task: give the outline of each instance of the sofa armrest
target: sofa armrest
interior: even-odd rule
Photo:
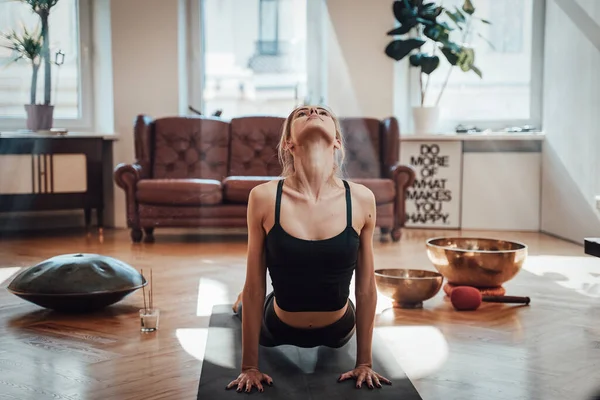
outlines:
[[[143,175],[142,167],[136,163],[131,164],[121,163],[114,168],[114,180],[117,185],[124,190],[126,197],[126,201],[127,223],[129,227],[135,228],[139,228],[139,219],[137,203],[135,195],[137,184]]]
[[[406,193],[408,188],[414,185],[416,177],[416,171],[411,165],[395,164],[390,169],[390,175],[396,186],[396,197],[394,207],[394,217],[395,219],[394,228],[392,232],[392,238],[395,240],[399,240],[400,236],[400,231],[399,229],[405,225],[406,215]]]
[[[416,170],[412,166],[403,164],[394,164],[390,169],[390,173],[391,177],[397,185],[397,189],[401,189],[403,192],[409,187],[413,186],[416,178]]]

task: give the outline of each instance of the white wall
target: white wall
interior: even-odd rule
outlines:
[[[594,197],[600,194],[600,109],[600,52],[583,32],[593,32],[600,22],[600,3],[596,0],[578,0],[574,3],[569,4],[572,0],[557,3],[558,0],[548,0],[545,32],[544,93],[543,125],[547,136],[543,155],[542,230],[549,233],[580,243],[585,236],[600,236],[600,218],[595,209]],[[576,13],[577,8],[570,8],[579,5],[591,20],[579,19],[572,21],[568,15],[559,4]]]
[[[180,29],[186,29],[180,11],[184,4],[185,0],[111,0],[112,55],[115,131],[119,136],[119,140],[114,143],[114,158],[113,165],[123,162],[132,162],[134,158],[133,123],[138,114],[145,113],[155,118],[172,115],[179,115],[180,111],[186,108],[185,96],[180,96],[180,79],[186,79],[181,75],[185,68],[179,64],[186,58],[179,55],[186,50],[185,43],[178,44],[178,40]],[[114,198],[114,226],[125,227],[125,194],[120,188],[116,188]]]
[[[394,108],[394,66],[395,61],[385,55],[384,50],[390,39],[385,33],[394,26],[394,20],[391,1],[365,1],[327,0],[329,22],[328,43],[327,96],[329,105],[339,116],[356,115],[380,118],[392,116]]]

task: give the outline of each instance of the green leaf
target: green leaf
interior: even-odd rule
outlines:
[[[423,54],[424,53],[415,53],[417,54],[412,54],[409,58],[409,62],[411,66],[416,67],[422,66],[421,65],[421,61]]]
[[[461,52],[462,51],[462,47],[459,45],[451,41],[447,40],[443,41],[441,41],[441,42],[444,47],[457,54]]]
[[[434,21],[418,17],[416,18],[416,22],[418,22],[424,25],[428,26],[432,26],[436,23]]]
[[[416,27],[416,20],[414,25],[407,25],[403,24],[403,25],[388,32],[387,31],[387,35],[393,36],[398,35],[402,35],[408,33],[415,25]]]
[[[449,26],[446,22],[437,22],[438,25],[445,29],[452,32],[453,28]]]
[[[444,47],[441,50],[443,54],[451,65],[455,66],[456,65],[458,61],[458,57],[455,52],[454,53],[451,49]]]
[[[426,74],[431,74],[439,65],[440,60],[439,57],[435,56],[422,56],[420,61],[421,65],[421,71]]]
[[[424,44],[425,44],[425,40],[413,38],[405,40],[395,40],[391,42],[387,45],[385,50],[385,54],[397,61],[401,60],[413,50],[419,48]]]
[[[474,13],[475,9],[471,1],[472,0],[464,0],[464,2],[462,8],[463,11],[468,14],[471,15]]]
[[[469,48],[463,47],[462,51],[458,55],[458,61],[456,65],[460,67],[463,72],[466,72],[470,70],[472,65],[473,65],[475,56],[474,51],[473,49]]]
[[[480,18],[479,20],[484,23],[487,24],[491,25],[492,23],[490,21],[483,19]]]
[[[406,19],[412,16],[413,18],[416,17],[416,12],[413,8],[409,3],[408,0],[396,0],[393,4],[393,11],[394,15],[398,22],[404,23]]]
[[[471,65],[470,70],[471,70],[475,73],[481,78],[482,78],[482,74],[481,70],[473,65]]]
[[[437,8],[432,8],[420,9],[418,15],[424,19],[426,19],[433,22],[437,22],[436,19],[443,11],[443,7],[435,7]]]
[[[449,40],[449,32],[442,26],[438,24],[434,26],[428,26],[424,29],[423,34],[427,37],[437,42],[441,42]]]
[[[456,16],[458,21],[464,23],[466,23],[466,18],[462,12],[457,8],[455,7],[456,10],[455,15]]]
[[[461,25],[461,21],[460,23],[459,18],[455,13],[449,12],[451,11],[446,10],[446,14],[455,24],[462,32],[463,28]]]

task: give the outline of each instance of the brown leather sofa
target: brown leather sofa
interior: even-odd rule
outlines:
[[[153,229],[163,227],[246,227],[246,209],[250,190],[258,184],[279,178],[281,170],[277,155],[277,148],[284,119],[279,117],[255,116],[235,118],[229,121],[211,117],[168,117],[153,119],[144,114],[136,118],[134,129],[135,163],[116,165],[113,175],[117,185],[125,191],[127,222],[133,242],[140,242],[145,231],[147,240],[153,240]],[[398,122],[394,117],[381,120],[370,118],[344,118],[340,119],[346,147],[345,175],[348,179],[365,185],[374,192],[377,205],[377,224],[383,235],[391,234],[393,241],[399,241],[405,220],[405,190],[414,183],[415,173],[411,167],[398,164],[400,144]]]

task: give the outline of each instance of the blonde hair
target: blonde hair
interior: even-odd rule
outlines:
[[[290,176],[295,172],[293,156],[288,148],[285,147],[286,143],[291,137],[291,131],[292,121],[298,109],[309,107],[305,105],[304,106],[296,107],[288,116],[285,120],[283,125],[281,137],[278,146],[278,157],[282,167],[282,171],[281,176],[285,178]],[[337,117],[329,108],[322,106],[316,106],[317,108],[321,108],[327,111],[333,120],[336,132],[335,136],[340,142],[340,148],[336,152],[334,159],[334,168],[332,172],[332,175],[342,176],[342,167],[345,157],[345,147],[340,124]]]

